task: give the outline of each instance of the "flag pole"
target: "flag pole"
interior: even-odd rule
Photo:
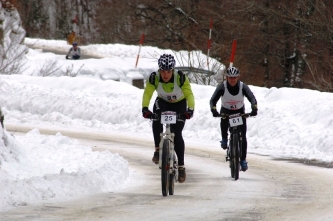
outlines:
[[[141,47],[144,41],[144,34],[142,34],[140,39],[139,50],[136,61],[135,68],[137,67],[138,62],[141,50]]]
[[[209,71],[209,58],[210,54],[211,42],[211,35],[212,31],[213,23],[212,19],[210,19],[210,28],[208,41],[207,46],[208,50],[207,55],[207,65]]]

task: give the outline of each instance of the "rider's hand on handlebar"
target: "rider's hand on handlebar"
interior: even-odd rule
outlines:
[[[257,110],[257,105],[254,105],[252,108],[252,110],[250,114],[250,116],[256,116],[257,114],[258,108]]]
[[[142,110],[142,114],[144,118],[146,118],[150,119],[153,115],[153,113],[147,108],[149,107],[143,107]]]
[[[183,115],[185,119],[189,119],[192,118],[194,111],[194,110],[190,108],[189,107],[187,111],[183,113]]]
[[[218,117],[221,115],[217,112],[216,107],[213,107],[211,110],[213,117]]]
[[[257,114],[257,110],[252,110],[250,114],[250,116],[256,116]]]

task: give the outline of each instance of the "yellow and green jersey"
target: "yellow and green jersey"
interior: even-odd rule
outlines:
[[[156,90],[158,97],[170,103],[176,103],[184,99],[188,100],[187,101],[188,108],[194,109],[195,104],[194,97],[189,80],[182,72],[173,69],[173,75],[169,82],[164,83],[160,76],[160,71],[156,72],[158,73],[153,72],[150,76],[148,81],[147,81],[145,89],[143,95],[142,103],[142,107],[148,107],[152,96],[155,90]]]

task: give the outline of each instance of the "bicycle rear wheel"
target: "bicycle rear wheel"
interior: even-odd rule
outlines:
[[[173,195],[174,193],[174,184],[176,179],[177,167],[177,162],[176,158],[177,160],[175,153],[173,158],[174,160],[174,164],[173,168],[174,168],[172,173],[170,173],[169,182],[169,195]]]
[[[233,157],[232,162],[233,160],[234,174],[234,179],[237,180],[239,179],[240,163],[240,154],[239,139],[239,135],[236,133],[232,135],[233,143],[232,149],[233,153]]]
[[[168,140],[164,140],[163,145],[162,156],[162,160],[161,177],[162,195],[165,196],[169,195],[168,194],[169,188],[169,180],[170,176],[169,171],[169,149],[170,141]]]

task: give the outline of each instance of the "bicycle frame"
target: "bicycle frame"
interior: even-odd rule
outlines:
[[[226,161],[229,161],[231,172],[231,177],[235,179],[236,180],[238,180],[239,176],[240,166],[240,160],[242,157],[242,134],[241,125],[243,125],[243,117],[245,118],[249,117],[249,114],[232,114],[234,115],[221,114],[221,117],[230,119],[229,120],[230,141],[229,146],[227,152]]]
[[[165,125],[165,131],[160,133],[159,154],[159,167],[161,170],[161,175],[162,195],[165,196],[174,194],[174,183],[178,180],[177,159],[174,148],[174,140],[175,134],[171,130],[171,124],[176,124],[178,116],[177,116],[176,112],[169,111],[161,112],[161,124]]]
[[[160,150],[162,150],[163,146],[164,140],[169,140],[170,142],[169,148],[170,160],[170,165],[169,172],[172,173],[175,168],[174,167],[174,163],[175,161],[174,156],[175,158],[174,142],[174,138],[175,134],[171,132],[171,125],[170,123],[166,123],[165,126],[165,131],[160,134],[160,141],[159,146]],[[161,170],[162,166],[162,151],[159,151],[159,167]],[[169,112],[163,112],[166,113],[171,113]]]

